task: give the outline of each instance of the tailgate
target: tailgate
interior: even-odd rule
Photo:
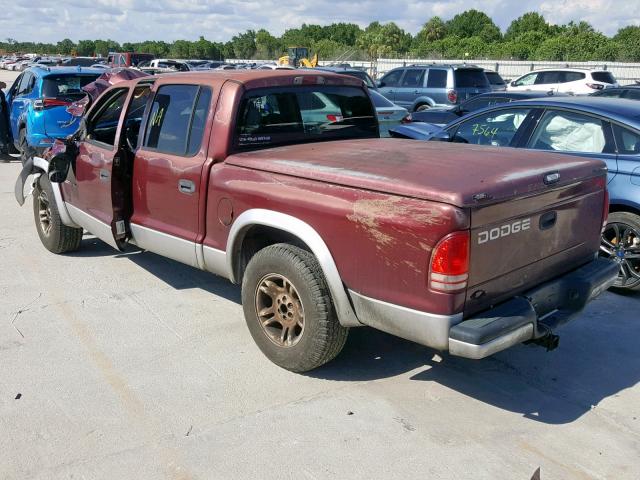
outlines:
[[[61,106],[47,107],[44,113],[44,127],[46,135],[51,137],[60,138],[73,134],[78,128],[80,118],[72,116],[72,115],[66,111],[70,103]]]
[[[599,249],[606,178],[602,175],[582,181],[550,189],[537,194],[471,210],[471,233],[469,285],[465,307],[465,316],[478,312],[591,260]]]

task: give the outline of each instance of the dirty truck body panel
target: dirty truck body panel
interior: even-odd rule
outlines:
[[[249,256],[270,243],[291,242],[311,251],[320,263],[341,323],[349,327],[364,324],[458,355],[480,358],[520,342],[544,336],[534,299],[554,297],[544,314],[564,309],[571,315],[614,280],[616,269],[604,264],[594,265],[605,208],[606,169],[600,161],[516,150],[384,139],[363,133],[358,139],[270,146],[268,134],[266,144],[251,148],[239,147],[237,122],[247,112],[239,110],[253,90],[264,92],[264,98],[284,92],[363,87],[358,79],[306,72],[226,72],[165,75],[123,83],[107,91],[88,113],[88,124],[117,88],[124,89],[126,107],[146,84],[150,94],[142,117],[120,115],[113,145],[101,144],[88,134],[66,182],[61,184],[63,205],[72,221],[120,249],[126,239],[141,247],[241,283]],[[192,148],[193,128],[186,136],[184,151],[171,153],[147,146],[156,126],[165,93],[179,83],[181,99],[194,111],[188,125],[201,124],[198,143]],[[468,265],[462,275],[435,274],[434,263],[454,237]],[[131,152],[122,146],[130,123],[141,125]],[[566,303],[568,284],[581,283],[580,302]],[[515,313],[498,322],[492,322],[493,309],[500,305]],[[279,112],[270,105],[262,116],[283,115],[282,104]],[[129,210],[113,206],[129,194]],[[184,98],[186,86],[193,86],[193,98]],[[470,326],[453,334],[455,325]],[[322,132],[325,127],[315,125],[309,130]]]

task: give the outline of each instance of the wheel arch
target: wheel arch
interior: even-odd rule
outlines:
[[[344,326],[357,326],[361,325],[356,316],[351,304],[334,260],[326,244],[318,232],[307,223],[293,216],[279,212],[263,209],[252,209],[242,213],[233,223],[226,245],[227,259],[227,269],[231,282],[240,283],[244,269],[253,254],[265,247],[277,243],[292,243],[311,252],[317,259],[322,269],[332,297],[340,323]]]
[[[421,105],[427,104],[431,107],[435,106],[436,102],[430,97],[421,96],[414,100],[411,111],[416,111],[416,107],[417,108]]]
[[[627,203],[620,203],[611,203],[609,209],[609,213],[626,212],[634,214],[640,217],[640,206]]]

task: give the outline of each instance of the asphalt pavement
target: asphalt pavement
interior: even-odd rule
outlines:
[[[0,165],[0,479],[422,479],[529,480],[539,467],[542,479],[640,479],[640,295],[605,294],[592,303],[580,318],[560,330],[560,348],[548,353],[539,347],[521,346],[482,361],[463,360],[366,328],[352,329],[346,348],[337,360],[304,376],[280,369],[264,358],[251,339],[243,319],[239,288],[220,278],[146,252],[119,253],[88,234],[78,252],[60,256],[49,253],[41,245],[34,226],[31,198],[20,208],[13,198],[13,185],[19,171],[18,162]]]

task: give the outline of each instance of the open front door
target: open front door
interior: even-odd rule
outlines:
[[[9,153],[10,135],[10,130],[8,109],[8,105],[5,96],[4,92],[0,89],[0,156],[4,155]],[[0,82],[0,87],[2,87],[2,82]]]
[[[79,153],[76,159],[75,178],[76,182],[67,199],[69,212],[75,222],[99,238],[115,248],[122,249],[129,234],[128,223],[131,213],[131,177],[133,157],[133,150],[136,146],[139,128],[149,89],[148,84],[146,87],[116,88],[105,94],[91,111],[86,122],[87,133],[85,138],[79,145]]]

